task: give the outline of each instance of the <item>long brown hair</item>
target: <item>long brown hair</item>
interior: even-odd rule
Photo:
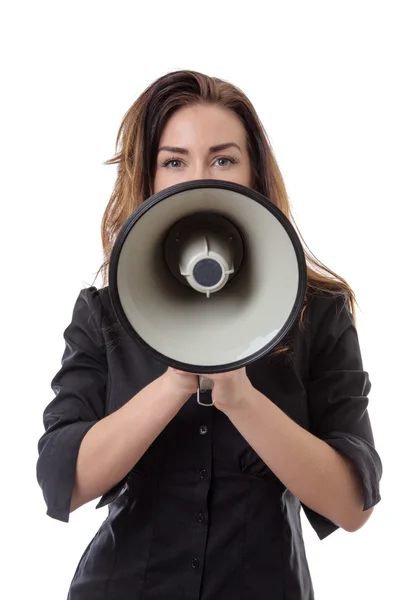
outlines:
[[[117,164],[117,180],[102,219],[101,228],[104,261],[96,276],[101,272],[104,286],[108,284],[108,270],[110,257],[114,242],[122,226],[133,211],[152,194],[158,146],[162,131],[172,114],[182,107],[197,103],[212,103],[234,111],[245,127],[252,174],[252,187],[273,202],[286,216],[294,226],[303,246],[307,265],[307,293],[299,318],[300,326],[309,296],[321,292],[344,296],[355,320],[355,294],[347,282],[317,259],[309,249],[299,231],[291,211],[290,204],[283,179],[266,132],[251,102],[240,89],[228,82],[193,71],[181,70],[166,74],[155,81],[141,94],[125,114],[118,132],[114,157],[104,163],[110,165]],[[281,345],[273,353],[285,352],[289,346]]]

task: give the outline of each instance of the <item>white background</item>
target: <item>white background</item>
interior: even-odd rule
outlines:
[[[140,92],[157,77],[173,69],[190,68],[227,79],[242,88],[253,102],[267,130],[284,177],[300,230],[312,251],[326,264],[346,278],[355,290],[362,311],[357,312],[364,365],[371,378],[370,412],[377,448],[383,460],[382,499],[366,527],[355,533],[336,532],[321,543],[304,519],[306,547],[317,600],[394,598],[398,590],[399,482],[398,306],[399,298],[398,170],[399,158],[399,21],[396,16],[397,2],[379,1],[174,2],[30,1],[8,3],[1,16],[1,220],[2,291],[1,295],[2,409],[1,459],[2,569],[0,596],[9,599],[65,600],[69,583],[83,550],[106,515],[106,508],[95,512],[93,503],[74,512],[68,525],[45,517],[45,506],[36,479],[37,441],[42,432],[42,410],[52,398],[49,382],[59,367],[64,344],[62,334],[69,321],[78,291],[92,282],[101,260],[100,221],[114,183],[115,167],[101,165],[112,156],[120,119]]]

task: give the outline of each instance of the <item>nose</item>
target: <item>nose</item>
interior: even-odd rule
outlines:
[[[199,161],[198,163],[194,164],[191,169],[187,173],[187,180],[197,180],[208,179],[212,178],[211,170],[209,168],[203,161]]]

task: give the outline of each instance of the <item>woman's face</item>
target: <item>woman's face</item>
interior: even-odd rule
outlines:
[[[247,150],[245,129],[239,119],[233,111],[214,105],[205,105],[197,104],[179,109],[168,121],[162,132],[158,152],[154,183],[154,193],[176,184],[199,179],[218,179],[238,183],[251,188],[251,172],[249,156]]]

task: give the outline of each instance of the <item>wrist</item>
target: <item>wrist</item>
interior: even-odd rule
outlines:
[[[161,395],[165,398],[166,401],[175,401],[179,404],[184,404],[189,399],[193,392],[187,389],[183,386],[177,385],[177,376],[168,368],[163,375],[159,378],[160,390]]]
[[[216,407],[220,410],[225,413],[228,418],[232,417],[239,414],[244,417],[252,412],[255,404],[259,398],[259,391],[250,384],[245,386],[242,389],[237,391],[233,398],[231,397],[227,402],[221,403],[216,403]]]

